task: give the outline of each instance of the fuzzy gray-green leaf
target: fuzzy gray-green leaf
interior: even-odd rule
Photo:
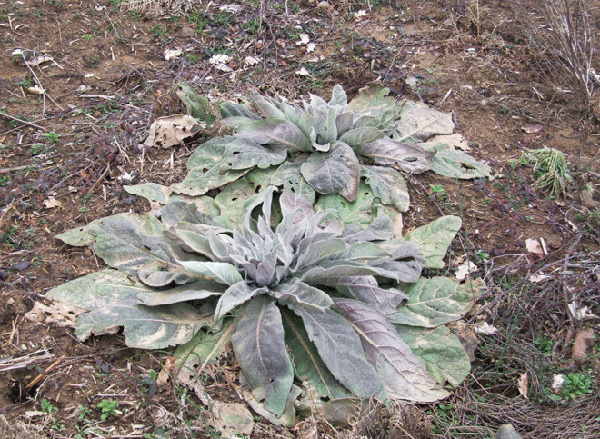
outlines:
[[[374,199],[373,191],[366,185],[361,183],[358,188],[356,198],[354,202],[350,202],[341,195],[333,194],[325,196],[321,196],[315,205],[316,211],[323,210],[333,209],[337,217],[345,224],[369,224],[373,219],[373,214],[372,207]]]
[[[180,263],[182,264],[188,272],[205,277],[216,282],[228,285],[233,285],[243,280],[237,268],[233,265],[227,263],[215,262],[184,261]]]
[[[360,165],[361,175],[365,178],[365,182],[369,185],[375,197],[378,197],[383,204],[393,205],[399,212],[406,212],[410,205],[410,196],[404,178],[396,169],[388,167]]]
[[[378,165],[385,165],[392,166],[397,164],[406,172],[416,174],[429,170],[431,166],[428,160],[433,154],[413,144],[398,142],[388,137],[384,137],[371,143],[361,144],[354,147],[356,153],[371,160]]]
[[[248,109],[245,105],[228,102],[224,102],[220,104],[220,109],[222,120],[231,117],[244,117],[254,121],[261,120],[261,117],[257,115]]]
[[[75,245],[92,245],[95,252],[100,257],[109,265],[134,276],[138,269],[149,262],[156,262],[166,265],[176,265],[178,260],[184,260],[196,257],[185,253],[181,248],[163,236],[164,226],[154,216],[147,214],[141,215],[120,214],[96,220],[84,227],[72,230],[56,236],[68,244]]]
[[[268,149],[257,143],[251,140],[245,139],[236,139],[225,146],[225,153],[226,157],[222,164],[223,169],[232,170],[241,170],[250,168],[256,166],[260,168],[267,168],[272,165],[276,165],[282,163],[286,158],[286,150],[275,151]]]
[[[361,344],[360,338],[344,318],[332,310],[294,304],[287,305],[303,320],[306,331],[310,339],[315,345],[321,358],[334,377],[349,390],[361,397],[370,397],[379,393],[382,387],[380,378],[372,365],[366,361],[365,354]]]
[[[225,165],[227,157],[226,152],[226,146],[236,139],[232,136],[214,138],[206,142],[196,149],[187,162],[188,173],[182,182],[169,186],[173,192],[196,196],[204,194],[209,190],[237,180],[251,169],[227,169]]]
[[[160,291],[147,292],[138,294],[137,298],[146,305],[150,306],[165,305],[190,301],[203,300],[213,296],[221,295],[228,289],[225,285],[212,281],[204,279],[200,279],[195,282]]]
[[[333,303],[328,294],[317,288],[306,284],[300,281],[294,280],[280,285],[267,293],[278,300],[278,302],[282,304],[298,304],[302,306],[309,306],[324,309],[329,308]]]
[[[293,313],[284,309],[281,311],[285,330],[285,336],[286,344],[292,356],[294,367],[296,377],[303,382],[307,382],[314,387],[317,392],[320,396],[335,399],[349,396],[347,391],[335,378],[331,373],[321,358],[314,344],[309,338],[301,319]]]
[[[259,400],[265,400],[265,408],[276,414],[283,413],[292,384],[294,376],[293,367],[287,353],[284,338],[284,330],[280,313],[273,300],[263,296],[257,296],[245,308],[242,314],[236,321],[232,341],[235,354],[245,376],[253,387],[253,394]]]
[[[425,267],[439,269],[443,268],[445,265],[443,261],[445,254],[456,234],[462,225],[462,220],[457,216],[448,215],[439,218],[423,226],[417,228],[405,235],[405,240],[413,243],[419,246],[427,261]]]
[[[335,307],[344,314],[360,336],[367,359],[374,366],[382,380],[388,397],[406,400],[419,403],[431,403],[448,396],[448,392],[444,390],[434,380],[420,361],[398,334],[392,324],[380,313],[374,308],[357,301],[349,299],[335,299]]]
[[[165,205],[172,191],[166,186],[154,183],[145,183],[143,184],[131,185],[127,185],[123,186],[126,192],[131,194],[140,196],[145,198],[151,201],[155,201]]]
[[[218,301],[216,309],[215,320],[217,321],[226,314],[228,313],[238,306],[243,304],[259,294],[266,294],[269,290],[265,288],[255,288],[247,283],[246,281],[241,281],[230,286],[223,294]]]
[[[250,126],[240,132],[236,133],[236,137],[248,139],[260,144],[268,144],[274,147],[280,147],[291,150],[305,152],[312,151],[312,146],[310,142],[299,128],[289,121],[281,119],[265,119],[254,123]]]
[[[344,142],[353,147],[359,145],[373,142],[384,137],[385,134],[381,131],[375,128],[371,127],[362,127],[358,128],[352,129],[343,134],[339,139],[342,142]]]
[[[124,326],[125,341],[128,346],[137,348],[154,349],[185,343],[190,340],[197,330],[209,323],[189,304],[180,304],[151,307],[141,304],[137,295],[154,291],[150,288],[132,281],[124,274],[115,270],[109,269],[90,274],[54,288],[47,293],[46,297],[76,306],[91,311],[78,316],[76,323],[76,336],[83,341],[93,334],[100,335],[113,332],[120,326]]]
[[[455,178],[464,179],[471,179],[488,177],[491,173],[491,167],[484,163],[478,161],[468,154],[458,151],[451,147],[435,146],[436,153],[431,158],[432,171],[439,175]]]
[[[336,290],[348,297],[370,305],[377,309],[384,315],[394,313],[398,307],[409,297],[401,291],[395,288],[380,288],[374,276],[355,276],[340,279],[335,286]]]
[[[397,331],[405,342],[410,346],[415,355],[421,358],[428,370],[437,382],[442,385],[449,385],[452,389],[461,384],[469,374],[471,368],[469,357],[457,336],[450,331],[446,326],[439,326],[433,329],[402,325],[395,325]]]
[[[462,285],[452,279],[438,276],[429,279],[422,278],[408,288],[405,292],[409,297],[405,304],[394,313],[387,316],[390,321],[395,324],[401,324],[431,328],[460,319],[470,308],[480,293],[481,281],[477,280]],[[475,284],[475,288],[470,287]]]
[[[339,192],[345,188],[350,180],[353,184],[351,191],[356,196],[358,172],[358,161],[351,148],[347,145],[341,142],[336,142],[328,153],[312,153],[301,167],[302,174],[310,185],[318,192],[324,194],[331,194]]]
[[[347,104],[347,96],[343,88],[340,84],[336,84],[333,89],[332,93],[332,97],[328,104],[330,106],[346,106]]]

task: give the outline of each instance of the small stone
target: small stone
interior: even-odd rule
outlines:
[[[181,29],[180,34],[181,37],[188,38],[193,37],[195,34],[195,32],[193,28],[189,27],[186,26]]]
[[[500,428],[495,435],[495,439],[522,439],[520,435],[517,433],[512,424],[505,424],[500,427]]]
[[[11,266],[12,269],[19,271],[28,269],[31,265],[32,264],[28,261],[22,261],[17,263],[16,263]]]
[[[86,248],[84,252],[84,255],[87,257],[93,256],[91,255],[93,254],[91,250]]]
[[[588,208],[593,209],[596,207],[597,203],[593,199],[593,194],[586,190],[581,191],[581,200],[584,206]]]

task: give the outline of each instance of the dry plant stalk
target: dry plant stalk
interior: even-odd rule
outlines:
[[[591,15],[590,0],[547,0],[545,4],[545,15],[550,27],[548,49],[560,63],[568,75],[572,77],[579,91],[583,93],[586,107],[590,107],[595,90],[597,79],[592,65],[595,54],[596,35]]]

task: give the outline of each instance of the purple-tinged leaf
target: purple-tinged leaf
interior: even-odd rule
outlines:
[[[344,318],[332,310],[294,304],[287,304],[295,313],[302,318],[307,333],[310,339],[315,345],[321,358],[335,378],[348,389],[360,397],[369,397],[379,394],[382,389],[381,380],[372,365],[367,362],[360,338]]]
[[[343,239],[330,237],[329,239],[320,240],[312,243],[306,247],[306,250],[299,255],[295,267],[296,270],[300,270],[317,264],[323,260],[328,259],[345,250],[346,244]]]
[[[163,291],[155,291],[144,293],[140,293],[136,296],[146,305],[151,306],[164,305],[190,301],[201,300],[214,296],[223,294],[226,290],[226,286],[209,280],[201,279],[193,283],[182,285]]]
[[[227,263],[213,262],[183,261],[181,263],[185,268],[189,272],[226,285],[233,285],[243,280],[239,272],[235,266]]]
[[[293,360],[294,368],[296,377],[303,382],[307,382],[314,387],[316,391],[320,396],[336,399],[350,396],[348,392],[335,378],[331,373],[321,358],[314,344],[309,338],[301,319],[290,311],[283,309],[281,310],[285,331],[285,340]]]
[[[371,276],[357,276],[340,279],[336,286],[337,291],[349,297],[371,305],[385,315],[396,312],[397,307],[409,297],[396,288],[390,288],[386,289],[379,287],[375,277]]]
[[[215,321],[217,321],[226,314],[238,306],[245,303],[254,297],[261,294],[265,294],[269,291],[265,288],[254,288],[245,281],[241,281],[231,286],[220,297],[216,307],[215,317]]]
[[[257,296],[245,308],[242,314],[235,323],[234,332],[231,338],[235,354],[244,375],[253,387],[252,391],[257,400],[265,400],[265,408],[271,412],[277,414],[283,413],[294,378],[293,366],[287,353],[284,337],[285,336],[280,311],[272,300],[264,296]]]
[[[349,146],[341,142],[336,142],[328,153],[313,153],[301,167],[302,174],[306,180],[317,192],[325,194],[331,194],[346,190],[347,196],[355,199],[358,186],[356,179],[359,178],[358,160]]]
[[[295,191],[288,189],[284,189],[280,197],[279,202],[283,215],[285,216],[290,214],[296,212],[294,223],[300,222],[303,218],[314,215],[314,196],[312,199],[306,193],[298,193]]]
[[[295,125],[288,121],[280,119],[265,119],[254,123],[250,126],[236,134],[236,138],[241,138],[248,139],[260,144],[266,144],[283,147],[294,151],[309,152],[313,150],[311,143],[300,129]]]
[[[370,166],[360,165],[361,176],[365,177],[365,181],[371,189],[374,195],[380,199],[381,203],[385,204],[392,205],[401,212],[406,212],[410,204],[410,196],[403,176],[396,169],[380,166]]]
[[[286,150],[281,150],[277,151],[263,146],[251,140],[250,139],[236,139],[225,146],[225,153],[226,157],[221,164],[223,170],[241,170],[257,166],[264,169],[274,165],[280,164],[286,159],[287,155]]]
[[[268,292],[269,295],[276,298],[279,303],[288,305],[289,304],[294,304],[304,306],[310,306],[325,309],[330,307],[333,303],[332,299],[326,293],[319,289],[299,281],[295,280],[294,281],[283,284]]]
[[[385,135],[383,132],[373,127],[362,127],[349,130],[339,138],[339,141],[346,143],[352,147],[360,145],[365,144],[371,143],[384,137]]]
[[[417,174],[429,170],[431,166],[428,160],[433,154],[415,145],[398,142],[386,136],[385,137],[370,143],[357,145],[354,148],[356,153],[370,159],[376,164],[392,166],[396,164],[402,168],[405,172]]]

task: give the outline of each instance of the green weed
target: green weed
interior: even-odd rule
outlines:
[[[41,403],[42,409],[45,413],[50,414],[52,414],[54,412],[58,412],[58,408],[54,406],[51,402],[46,399],[42,399]]]
[[[582,224],[589,233],[595,233],[596,229],[600,228],[600,208],[595,208],[595,209],[586,213],[576,213],[574,216],[575,221]]]
[[[431,193],[434,198],[441,200],[445,200],[447,195],[445,190],[443,186],[440,184],[441,185],[430,184]]]
[[[560,392],[557,394],[550,393],[549,397],[555,401],[572,400],[584,395],[593,393],[593,384],[594,382],[592,376],[588,373],[568,373],[564,378],[564,382],[561,387]]]
[[[553,341],[540,334],[538,334],[535,339],[534,341],[534,345],[537,350],[546,355],[550,355],[553,351],[554,343]]]
[[[247,33],[251,34],[255,34],[258,30],[260,27],[260,22],[257,18],[250,20],[246,23],[245,29]]]
[[[102,411],[100,419],[104,421],[110,416],[123,414],[123,412],[117,409],[118,401],[111,401],[104,399],[99,403],[95,406]]]
[[[43,135],[46,141],[52,144],[57,144],[60,137],[61,136],[53,131],[50,132]]]
[[[34,144],[30,147],[29,152],[32,156],[34,156],[40,153],[44,150],[44,145],[42,144]]]
[[[32,87],[33,83],[32,79],[28,77],[24,77],[21,81],[16,84],[23,87],[24,88]]]
[[[483,264],[488,261],[490,255],[489,254],[484,252],[483,250],[479,249],[474,254],[475,263],[478,264]]]

